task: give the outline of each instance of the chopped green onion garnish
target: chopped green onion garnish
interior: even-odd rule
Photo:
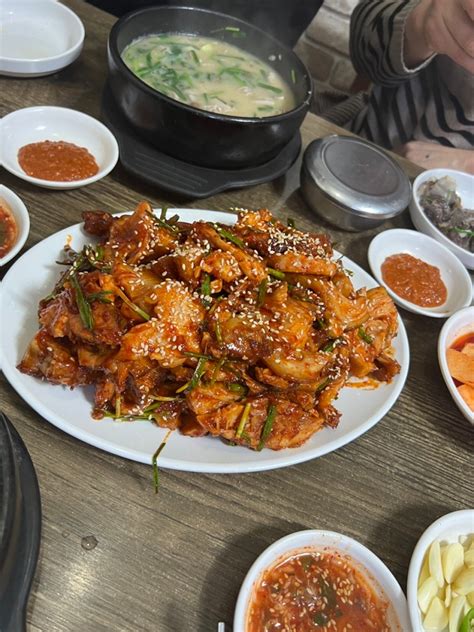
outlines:
[[[250,414],[251,407],[251,403],[247,403],[244,408],[239,424],[238,428],[235,435],[236,438],[240,438],[248,421]]]
[[[247,391],[248,391],[247,387],[237,382],[236,382],[229,384],[227,388],[232,392],[239,393],[237,394],[243,395],[241,396],[246,395]]]
[[[294,69],[292,69],[291,72],[291,78],[294,85],[296,82],[296,73]]]
[[[337,339],[334,339],[330,341],[320,350],[323,352],[332,352],[336,344]]]
[[[217,319],[215,326],[215,334],[217,342],[220,343],[222,342],[222,334],[220,324],[220,323]]]
[[[268,274],[273,277],[282,280],[284,280],[286,277],[284,272],[268,267],[267,270]]]
[[[257,307],[258,307],[262,306],[265,301],[266,296],[267,292],[267,287],[268,283],[267,278],[263,279],[259,285],[258,289],[257,302]]]
[[[257,85],[263,88],[271,91],[278,94],[282,94],[283,92],[283,90],[279,88],[266,83],[260,82],[258,82]]]
[[[131,301],[120,288],[117,288],[117,293],[123,301],[128,307],[134,311],[139,315],[146,321],[150,320],[151,316],[148,314],[138,306]]]
[[[215,366],[212,375],[210,382],[212,386],[215,382],[219,373],[226,361],[226,357],[221,357]]]
[[[152,399],[156,400],[158,402],[166,402],[175,401],[179,398],[174,397],[166,396],[155,395],[157,396],[152,396]]]
[[[203,278],[201,285],[201,289],[200,291],[203,303],[206,307],[211,300],[210,293],[211,295],[211,280],[210,275],[206,273]]]
[[[75,293],[76,302],[82,322],[87,329],[92,330],[94,325],[93,317],[91,307],[84,295],[81,287],[77,278],[74,272],[70,277],[70,281]]]
[[[474,237],[474,231],[467,229],[466,229],[459,227],[454,227],[450,230],[452,230],[458,233],[463,234],[469,237]]]
[[[165,446],[170,435],[173,430],[169,430],[166,435],[163,441],[153,455],[152,459],[153,477],[155,493],[158,493],[159,487],[159,473],[157,464],[157,460],[161,452]]]
[[[319,385],[315,390],[315,393],[318,393],[322,391],[328,385],[330,381],[330,379],[329,377],[324,380]]]
[[[214,223],[214,227],[220,236],[235,244],[236,245],[241,248],[244,248],[245,246],[244,242],[238,237],[233,234],[229,231],[221,227]]]
[[[258,451],[262,450],[269,435],[270,435],[277,412],[276,406],[272,404],[268,409],[267,416],[264,423],[262,432],[260,440],[257,447]]]
[[[203,354],[191,352],[183,352],[183,356],[184,354],[185,356],[198,359],[203,358],[207,360],[211,360],[212,358],[211,356]]]
[[[359,327],[358,332],[359,337],[365,341],[366,343],[371,344],[373,341],[373,337],[368,334],[367,333],[363,327]]]
[[[189,381],[183,386],[176,390],[176,393],[180,393],[184,391],[190,391],[194,389],[198,385],[203,374],[205,370],[207,359],[205,358],[199,358],[196,368],[190,381]]]
[[[194,60],[197,64],[200,64],[200,61],[198,56],[194,50],[190,50],[191,54]]]

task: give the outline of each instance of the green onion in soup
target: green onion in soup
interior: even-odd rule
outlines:
[[[127,46],[122,53],[123,60],[133,73],[148,85],[169,97],[200,109],[225,115],[245,117],[266,117],[281,114],[290,110],[295,106],[294,96],[289,86],[273,68],[253,55],[231,44],[215,39],[191,35],[167,33],[141,37]]]

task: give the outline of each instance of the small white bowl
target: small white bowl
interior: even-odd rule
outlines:
[[[0,207],[3,201],[7,204],[14,217],[17,227],[17,238],[15,243],[8,253],[4,257],[0,257],[0,267],[2,266],[15,257],[19,252],[25,243],[29,233],[30,227],[30,222],[28,210],[22,200],[11,190],[3,185],[0,185]]]
[[[5,116],[0,122],[0,164],[11,173],[24,180],[42,187],[56,189],[73,189],[93,183],[107,175],[116,165],[119,155],[118,145],[115,138],[108,128],[94,118],[81,112],[72,109],[50,106],[39,106],[17,110]],[[61,181],[52,181],[31,177],[25,173],[19,164],[17,156],[20,148],[27,144],[45,141],[65,141],[87,149],[94,157],[99,167],[98,174],[88,178],[69,182]]]
[[[447,349],[460,337],[468,333],[474,333],[474,306],[470,306],[455,313],[445,322],[440,332],[438,340],[438,358],[441,371],[445,382],[449,390],[454,401],[462,413],[470,423],[474,425],[474,414],[459,393],[449,372],[446,356]]]
[[[411,218],[416,228],[420,231],[432,237],[445,246],[458,257],[463,264],[470,269],[474,269],[474,254],[455,244],[447,237],[430,221],[421,207],[419,201],[419,190],[421,185],[428,180],[441,178],[448,175],[456,181],[456,190],[462,201],[464,208],[470,209],[474,209],[474,176],[463,172],[447,169],[433,169],[422,172],[415,180],[413,184],[412,198],[409,207]]]
[[[380,233],[371,241],[368,251],[368,258],[370,267],[378,282],[385,287],[396,304],[412,312],[438,318],[446,318],[458,310],[470,304],[472,299],[472,285],[470,277],[467,271],[454,254],[434,239],[416,231],[404,229],[392,229]],[[447,299],[445,303],[439,306],[431,308],[425,308],[414,304],[400,297],[387,286],[382,278],[381,267],[387,257],[402,253],[409,254],[429,264],[437,267],[440,271],[441,277],[447,289]]]
[[[85,32],[83,24],[76,14],[63,4],[49,0],[0,0],[0,74],[9,76],[34,77],[46,75],[56,72],[70,64],[79,56],[83,46]]]
[[[460,537],[466,535],[474,533],[474,509],[468,509],[454,512],[444,515],[428,527],[422,535],[414,549],[409,566],[407,585],[408,606],[413,632],[425,632],[417,601],[417,597],[418,581],[424,558],[427,551],[434,540],[439,540],[446,543],[453,543],[458,541]]]
[[[363,545],[345,535],[330,531],[316,530],[306,530],[291,534],[280,539],[267,548],[255,561],[245,578],[240,590],[235,610],[233,626],[234,632],[246,632],[246,627],[248,612],[255,586],[259,582],[264,571],[271,567],[277,562],[291,554],[301,553],[324,549],[333,550],[350,557],[353,564],[366,577],[376,594],[388,603],[387,615],[390,628],[394,632],[410,632],[410,626],[406,599],[400,586],[386,565],[373,553]]]

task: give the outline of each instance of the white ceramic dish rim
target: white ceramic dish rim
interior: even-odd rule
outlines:
[[[64,4],[55,0],[38,0],[34,5],[49,4],[53,4],[57,6],[59,11],[62,11],[74,19],[79,27],[80,33],[78,40],[72,45],[60,53],[50,56],[30,59],[19,57],[9,57],[4,55],[0,55],[0,62],[5,61],[11,63],[26,63],[30,64],[49,63],[59,61],[63,58],[73,54],[76,50],[82,46],[85,38],[85,29],[83,23],[77,14]],[[0,1],[0,8],[10,5],[14,8],[21,4],[17,0],[14,2],[7,0],[4,2]],[[18,70],[18,75],[22,72]]]
[[[450,374],[446,357],[446,352],[452,342],[458,337],[463,335],[464,331],[474,331],[474,306],[468,306],[453,314],[444,324],[440,332],[438,339],[438,360],[443,377],[447,387],[455,403],[470,423],[474,425],[474,412],[472,412],[458,391]],[[469,314],[473,315],[471,321],[463,318]],[[452,339],[448,343],[448,338],[451,338],[450,331],[453,331]],[[470,323],[470,327],[466,324],[460,323]]]
[[[58,189],[68,189],[77,188],[91,184],[101,179],[109,174],[117,164],[119,157],[119,149],[117,140],[110,130],[101,122],[97,119],[85,113],[73,109],[56,106],[33,106],[16,110],[5,115],[0,121],[0,141],[2,137],[2,127],[13,120],[15,116],[28,112],[32,115],[44,111],[52,112],[59,111],[79,120],[86,120],[89,125],[95,126],[98,131],[102,136],[110,144],[112,156],[108,163],[100,169],[97,174],[88,178],[72,181],[53,181],[32,177],[28,175],[10,162],[4,160],[0,145],[0,165],[17,177],[23,180],[42,187]]]
[[[0,258],[0,268],[14,258],[20,251],[24,245],[28,237],[30,229],[30,220],[28,211],[22,199],[13,191],[0,183],[0,203],[2,199],[5,199],[15,219],[20,219],[22,225],[14,245],[8,253],[5,256]]]
[[[368,255],[369,265],[373,274],[378,282],[386,289],[389,294],[398,305],[414,313],[431,317],[440,318],[446,318],[450,316],[458,310],[468,306],[472,299],[472,285],[470,277],[465,267],[455,254],[442,244],[435,239],[424,233],[415,230],[405,229],[390,229],[380,233],[373,238],[368,249]],[[381,251],[381,247],[380,243],[386,239],[389,234],[395,236],[395,234],[400,235],[408,235],[413,239],[417,239],[422,242],[430,243],[434,250],[438,249],[443,251],[444,255],[448,258],[460,279],[464,281],[466,291],[469,291],[469,301],[462,304],[458,304],[455,309],[448,311],[432,311],[437,308],[424,308],[408,301],[402,298],[393,291],[383,280],[379,266],[375,264],[376,253]],[[410,248],[405,246],[404,252],[409,252]]]
[[[314,459],[333,451],[351,442],[369,430],[385,416],[396,402],[404,386],[408,372],[410,356],[407,333],[399,316],[399,333],[396,340],[401,370],[390,385],[379,387],[383,389],[390,389],[382,401],[365,416],[363,421],[335,437],[313,445],[308,442],[303,448],[286,450],[270,454],[264,459],[248,455],[249,451],[244,448],[232,447],[231,451],[245,450],[246,459],[235,458],[225,459],[219,450],[220,459],[211,462],[188,458],[160,456],[162,467],[184,471],[212,473],[237,473],[261,471],[279,468]],[[45,395],[32,395],[28,386],[23,383],[16,367],[18,355],[10,360],[3,344],[0,344],[0,364],[5,376],[16,391],[45,419],[68,434],[95,447],[131,460],[149,464],[151,457],[138,449],[122,444],[116,439],[111,440],[93,435],[92,430],[84,430],[67,421],[59,413],[50,410]],[[204,217],[208,220],[231,224],[236,216],[226,213],[193,209],[167,209],[171,213],[183,213],[191,222]],[[23,260],[28,261],[35,253],[35,249],[41,249],[45,239],[19,258],[6,275],[0,287],[0,319],[2,315],[2,302],[6,299],[3,290],[13,277],[17,288],[18,280],[16,274],[23,264]],[[370,275],[352,261],[344,258],[344,264],[363,277],[362,283],[369,287],[375,287],[376,283]],[[80,231],[81,223],[52,235],[48,239],[60,239],[63,245],[67,236],[74,235],[74,229]],[[161,441],[163,435],[159,434],[153,441]],[[350,389],[355,392],[362,392],[357,389]],[[343,414],[341,424],[345,423]]]
[[[430,544],[437,539],[454,541],[461,536],[474,532],[474,509],[466,509],[449,513],[439,518],[434,522],[423,532],[414,549],[409,566],[407,584],[407,594],[408,606],[413,632],[425,632],[422,623],[417,601],[417,588],[418,580],[423,560]],[[456,526],[458,525],[465,525],[464,527]],[[448,532],[451,535],[444,535]]]
[[[399,584],[387,566],[368,548],[356,540],[341,533],[325,530],[310,529],[292,533],[277,540],[263,551],[254,562],[250,568],[241,586],[236,605],[233,624],[234,632],[245,632],[248,609],[254,586],[259,580],[265,570],[273,565],[282,557],[292,553],[302,552],[311,549],[316,550],[324,548],[337,551],[345,555],[349,555],[358,567],[364,572],[370,583],[378,593],[391,604],[392,612],[397,616],[399,627],[399,632],[409,632],[405,626],[409,625],[409,617],[406,598]],[[387,588],[395,597],[396,601],[387,594]]]
[[[444,176],[450,176],[454,179],[460,176],[472,179],[474,193],[474,176],[467,173],[451,169],[445,169],[439,168],[425,171],[419,174],[414,180],[412,190],[413,200],[416,205],[417,210],[424,219],[429,223],[437,236],[436,240],[443,245],[452,249],[452,252],[468,259],[472,259],[471,265],[474,265],[474,254],[454,243],[445,235],[438,228],[427,216],[420,204],[418,190],[421,184],[432,178],[438,178]],[[462,203],[469,208],[472,208],[471,204],[474,205],[474,202],[469,201],[466,205],[464,198]]]

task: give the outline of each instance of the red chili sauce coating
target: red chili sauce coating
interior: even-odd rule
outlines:
[[[474,344],[474,330],[473,332],[469,332],[463,335],[458,338],[451,344],[451,348],[461,352],[467,344],[471,343]]]
[[[408,254],[402,253],[387,257],[381,267],[383,280],[398,296],[412,303],[422,307],[435,307],[444,304],[447,298],[447,289],[442,279],[438,268]]]
[[[389,632],[390,628],[387,622],[387,603],[376,595],[364,575],[352,564],[350,559],[335,551],[324,550],[301,553],[287,558],[266,570],[255,589],[247,616],[246,632],[367,632],[371,630],[375,632]]]
[[[20,148],[18,152],[18,163],[28,176],[50,181],[67,182],[81,180],[96,175],[99,169],[94,157],[87,149],[68,142],[47,140],[41,142],[28,144]]]
[[[4,257],[9,252],[16,242],[18,231],[17,225],[14,217],[7,205],[0,199],[0,258]]]

